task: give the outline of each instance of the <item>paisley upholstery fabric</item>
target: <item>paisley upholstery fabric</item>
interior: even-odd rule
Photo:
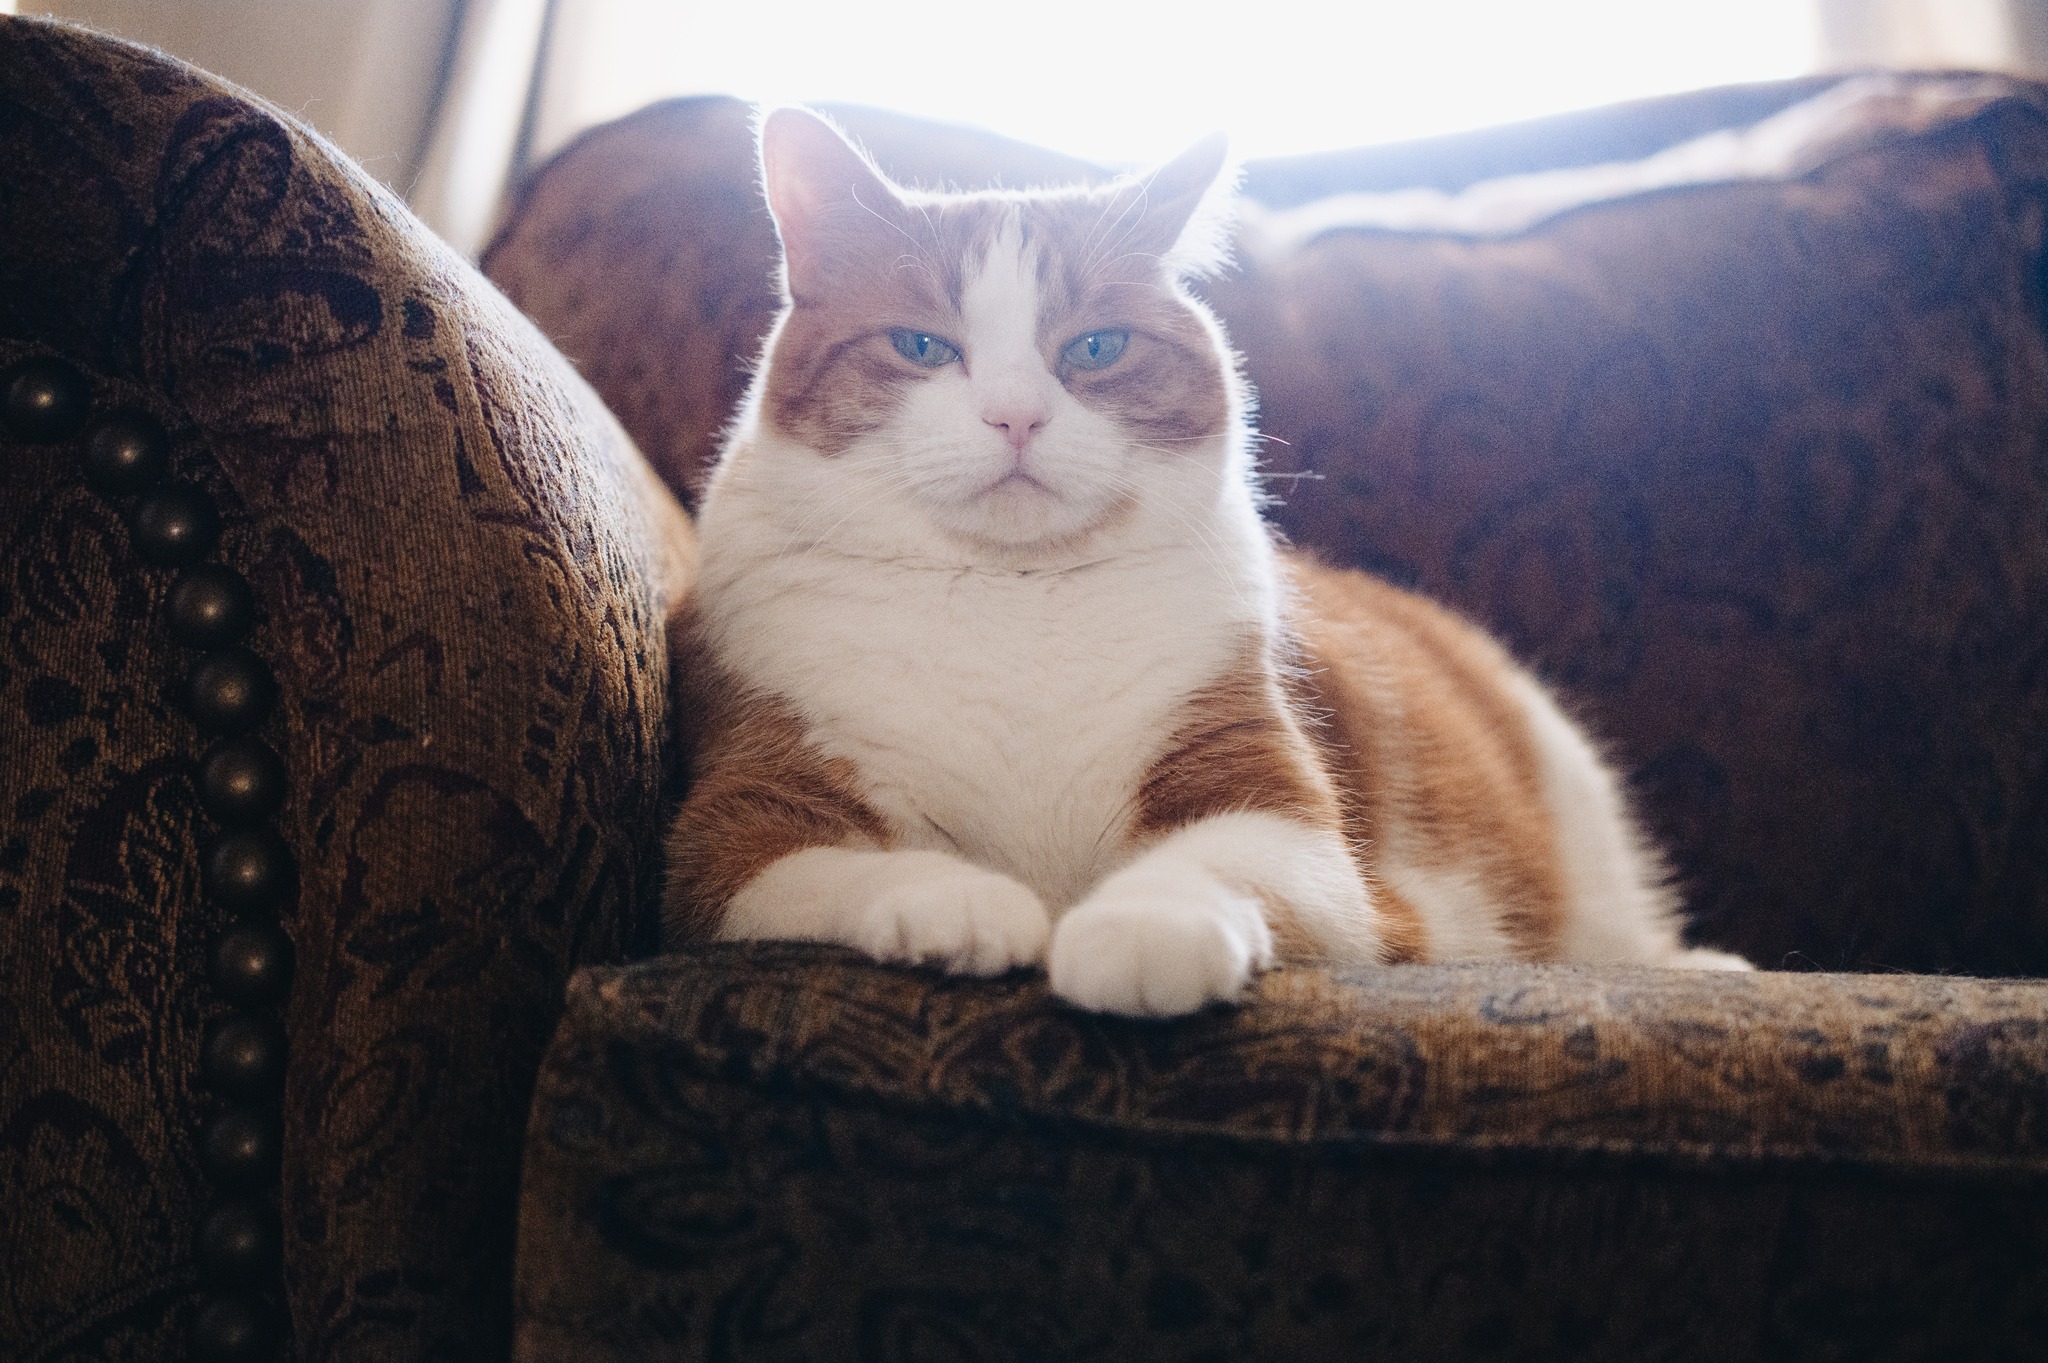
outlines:
[[[1481,1360],[2022,1359],[2048,1342],[2048,983],[1785,973],[1746,976],[1530,966],[1405,967],[1267,975],[1250,1004],[1171,1024],[1100,1018],[1055,1005],[1036,976],[981,985],[881,967],[824,947],[735,945],[578,976],[536,1095],[520,1229],[517,1357],[528,1360],[731,1359]]]
[[[1704,940],[1780,967],[2048,974],[2048,350],[2043,338],[2043,204],[2048,201],[2048,91],[1996,78],[1919,77],[1850,86],[1797,82],[1778,91],[1810,96],[1746,143],[1729,131],[1644,163],[1471,186],[1432,217],[1406,196],[1301,204],[1305,191],[1385,186],[1389,154],[1357,152],[1252,164],[1247,183],[1290,210],[1250,216],[1237,270],[1205,285],[1257,388],[1278,522],[1298,544],[1428,591],[1503,635],[1606,738],[1673,861]],[[566,345],[681,494],[700,476],[771,314],[772,226],[754,196],[748,125],[731,102],[691,101],[648,110],[589,135],[535,175],[484,263],[515,299]],[[884,165],[916,178],[984,183],[996,174],[954,135],[945,172],[911,125],[850,122]],[[1650,128],[1705,130],[1718,112],[1775,110],[1771,90],[1684,97],[1621,112]],[[1525,137],[1509,131],[1461,141],[1461,163],[1496,167]],[[1643,136],[1613,117],[1586,130],[1597,151]],[[1546,145],[1546,167],[1584,159]]]
[[[87,376],[96,409],[141,409],[168,431],[171,476],[201,488],[222,519],[217,560],[249,581],[257,610],[249,645],[274,672],[279,700],[258,733],[282,758],[290,793],[276,824],[298,865],[297,894],[280,915],[296,945],[278,1194],[289,1355],[314,1359],[493,1359],[507,1350],[513,1217],[522,1130],[535,1073],[572,969],[643,946],[669,727],[663,622],[689,568],[688,524],[600,404],[531,326],[371,180],[287,116],[160,55],[50,24],[0,17],[0,371],[26,356],[55,356]],[[0,1355],[13,1360],[178,1358],[192,1313],[194,1228],[209,1194],[194,1136],[217,1101],[194,1081],[204,1028],[226,1010],[206,981],[207,946],[228,913],[201,889],[201,855],[218,833],[194,795],[200,736],[178,700],[193,656],[164,631],[170,572],[138,556],[132,498],[99,498],[81,479],[78,444],[0,439],[0,1106]]]
[[[2048,202],[2048,91],[1998,82],[1926,79],[1821,109],[1787,159],[1796,174],[1686,183],[1588,204],[1502,237],[1335,227],[1294,238],[1268,220],[1239,273],[1211,290],[1261,396],[1280,525],[1293,537],[1440,597],[1488,624],[1572,700],[1633,774],[1655,835],[1671,852],[1702,938],[1771,966],[2048,975],[2048,355],[2042,307],[2043,205]]]

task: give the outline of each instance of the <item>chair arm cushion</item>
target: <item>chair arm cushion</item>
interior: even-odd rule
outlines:
[[[877,966],[826,947],[722,945],[663,960],[580,973],[540,1079],[525,1168],[517,1290],[520,1358],[627,1359],[679,1341],[830,1356],[848,1340],[939,1338],[965,1342],[960,1357],[1343,1357],[1363,1339],[1411,1339],[1384,1356],[1417,1357],[1492,1329],[1537,1339],[1575,1317],[1593,1324],[1587,1357],[1746,1358],[1767,1332],[1832,1342],[1864,1306],[1873,1341],[1910,1313],[1945,1339],[2015,1340],[2048,1326],[2026,1307],[2048,1284],[2048,984],[1908,976],[1756,975],[1507,965],[1280,971],[1261,978],[1249,1004],[1169,1024],[1088,1016],[1052,1002],[1037,974],[984,984]],[[1826,1315],[1800,1322],[1798,1306],[1824,1297]]]
[[[644,945],[669,753],[665,617],[688,568],[688,525],[597,400],[533,327],[384,190],[309,131],[247,94],[157,54],[61,25],[0,17],[0,371],[29,360],[75,376],[90,415],[159,431],[164,481],[141,493],[88,480],[86,434],[48,440],[12,415],[0,435],[0,1154],[0,1356],[178,1358],[198,1287],[283,1299],[300,1358],[485,1357],[505,1349],[519,1145],[533,1079],[572,968]],[[223,806],[202,792],[201,758],[232,711],[279,760],[283,803]],[[209,972],[210,950],[235,921],[280,924],[296,948],[296,978],[281,1005]],[[216,1199],[277,1215],[282,1249],[224,1276],[195,1267],[194,1228]],[[249,593],[240,643],[177,632],[172,591],[186,558]],[[203,1070],[205,1037],[232,1018],[251,1042],[243,1069]],[[215,1127],[226,1112],[281,1116],[281,1158],[256,1127]],[[202,663],[233,684],[195,707],[186,679]],[[232,709],[251,696],[250,665],[275,681],[269,712]],[[280,1089],[267,1036],[281,1019],[285,1061]]]

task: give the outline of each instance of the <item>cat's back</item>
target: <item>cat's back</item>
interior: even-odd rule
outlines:
[[[1416,956],[1436,960],[1513,956],[1525,959],[1655,960],[1676,950],[1673,910],[1662,867],[1634,825],[1616,777],[1585,735],[1542,686],[1484,631],[1442,606],[1371,575],[1288,554],[1285,565],[1295,590],[1291,621],[1304,657],[1297,693],[1315,720],[1311,730],[1345,799],[1348,819],[1366,851],[1380,897],[1412,910],[1424,937]]]

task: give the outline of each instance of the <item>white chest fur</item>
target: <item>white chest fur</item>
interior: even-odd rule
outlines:
[[[1185,697],[1222,672],[1271,609],[1270,555],[1249,505],[1217,508],[1236,529],[1217,528],[1200,545],[1125,546],[1072,566],[1027,571],[957,566],[922,557],[871,557],[812,547],[791,552],[772,542],[768,517],[739,509],[729,488],[705,507],[703,610],[719,660],[738,679],[794,706],[821,751],[853,761],[874,804],[905,846],[953,852],[1026,883],[1058,914],[1127,857],[1123,836],[1139,782],[1171,732]]]

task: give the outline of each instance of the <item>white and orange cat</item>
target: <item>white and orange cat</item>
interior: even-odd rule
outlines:
[[[1244,387],[1215,320],[1182,284],[1215,259],[1224,147],[1208,140],[1152,174],[1099,188],[936,195],[897,188],[826,121],[783,108],[760,128],[764,189],[784,246],[787,303],[702,504],[700,593],[677,639],[696,715],[691,788],[668,839],[667,940],[801,938],[851,945],[877,958],[981,975],[1043,963],[1054,993],[1088,1010],[1171,1016],[1234,997],[1275,961],[1372,962],[1522,959],[1742,968],[1739,958],[1681,947],[1675,905],[1609,770],[1544,690],[1480,632],[1427,602],[1366,576],[1279,554],[1257,508]]]

